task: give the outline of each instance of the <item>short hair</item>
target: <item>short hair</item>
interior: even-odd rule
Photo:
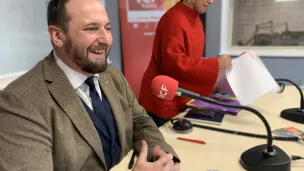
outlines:
[[[183,0],[180,0],[180,2],[183,2]]]
[[[66,7],[66,3],[70,0],[50,0],[48,4],[47,11],[47,20],[48,26],[52,25],[56,26],[60,28],[65,32],[68,32],[68,22],[70,21],[70,17],[67,12]]]

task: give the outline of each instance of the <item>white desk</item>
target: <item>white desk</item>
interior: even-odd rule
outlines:
[[[198,128],[194,128],[192,133],[185,134],[178,134],[171,130],[171,124],[169,123],[160,128],[160,129],[168,143],[175,149],[181,160],[181,171],[205,171],[213,169],[220,171],[239,171],[244,170],[239,163],[240,156],[245,151],[257,145],[266,144],[266,139],[262,139],[240,136]],[[280,94],[271,93],[264,96],[251,106],[261,112],[270,124],[272,130],[291,126],[299,129],[304,130],[304,124],[300,124],[288,121],[279,116],[281,111],[286,108],[299,107],[300,97],[296,88],[287,86],[284,92]],[[222,124],[222,125],[214,127],[217,127],[253,133],[266,134],[266,129],[261,120],[255,115],[246,111],[240,111],[237,116],[226,115]],[[297,155],[304,156],[304,143],[278,141],[274,140],[273,144],[279,147],[289,155]],[[111,170],[114,171],[123,171],[127,170],[128,165],[132,152],[130,152],[121,163]],[[304,171],[304,160],[292,161],[291,171]],[[176,137],[182,137],[196,139],[200,139],[206,142],[207,144],[203,145],[177,140]],[[179,117],[185,115],[182,112]]]

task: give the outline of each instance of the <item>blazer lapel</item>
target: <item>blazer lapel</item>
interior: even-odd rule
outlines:
[[[117,90],[116,89],[110,74],[106,73],[101,73],[100,76],[99,83],[106,97],[110,104],[116,123],[118,134],[120,142],[121,149],[125,149],[125,145],[126,143],[124,138],[122,138],[126,135],[124,133],[125,131],[125,124],[123,114],[122,116],[123,112],[120,103]],[[122,153],[120,155],[120,161],[124,157]]]
[[[106,168],[106,163],[104,158],[104,154],[102,149],[102,145],[98,133],[86,111],[82,104],[82,103],[76,92],[72,86],[62,70],[60,69],[51,53],[47,58],[44,64],[44,72],[45,80],[50,83],[48,86],[50,92],[55,99],[58,103],[60,107],[64,110],[75,126],[83,137],[93,149],[97,154],[103,163]]]

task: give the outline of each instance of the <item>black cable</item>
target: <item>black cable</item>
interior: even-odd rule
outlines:
[[[304,157],[299,156],[291,155],[291,159],[292,161],[297,160],[299,160],[304,159]]]
[[[222,132],[224,133],[228,133],[236,135],[246,136],[249,137],[268,139],[267,135],[256,134],[252,133],[243,132],[231,130],[220,128],[213,127],[211,126],[201,125],[192,123],[192,126],[195,127],[216,131]],[[273,136],[273,140],[288,141],[294,141],[296,142],[302,140],[302,139],[296,136],[291,137],[287,137]],[[170,121],[178,119],[183,119],[181,118],[176,118],[174,119],[167,119],[170,120]]]
[[[266,139],[268,138],[267,135],[256,134],[252,133],[242,132],[231,130],[230,130],[219,128],[208,126],[195,124],[191,124],[195,127],[211,130],[216,131],[227,133],[233,134],[236,135],[240,135],[250,137],[261,138]],[[273,136],[273,140],[288,141],[298,141],[302,140],[300,138],[295,136],[293,137],[285,137]]]

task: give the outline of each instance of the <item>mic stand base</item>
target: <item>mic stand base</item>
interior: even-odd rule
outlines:
[[[304,123],[304,111],[302,111],[298,108],[293,108],[289,109],[286,109],[282,111],[280,116],[285,119],[299,123]]]
[[[278,147],[277,146],[273,146],[273,150],[274,149],[276,154],[273,156],[269,156],[263,152],[267,149],[267,145],[265,144],[266,145],[262,145],[254,147],[244,152],[241,156],[240,163],[245,170],[250,171],[290,171],[291,169],[291,158],[282,150]]]

